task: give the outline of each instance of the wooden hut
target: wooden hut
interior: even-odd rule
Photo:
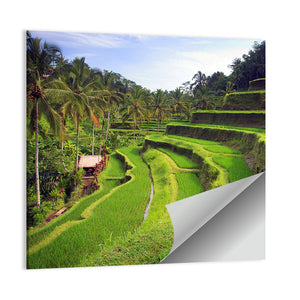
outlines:
[[[101,155],[83,155],[85,156],[80,156],[79,163],[79,168],[83,168],[87,173],[89,169],[92,169],[93,172],[95,169],[96,164],[98,164],[101,160]]]

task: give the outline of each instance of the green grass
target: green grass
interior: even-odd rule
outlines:
[[[114,154],[110,156],[110,160],[108,165],[104,173],[105,177],[124,177],[125,175],[125,170],[123,169],[121,161],[118,159],[117,159],[115,154]]]
[[[216,153],[233,154],[241,154],[241,152],[239,151],[226,146],[220,145],[210,145],[208,146],[204,146],[204,149],[210,152]]]
[[[85,220],[78,222],[66,227],[59,235],[43,247],[27,256],[27,264],[28,268],[74,267],[80,265],[81,260],[85,260],[86,258],[94,253],[98,253],[104,245],[109,244],[115,239],[123,238],[137,230],[143,219],[144,211],[150,195],[150,184],[149,171],[147,166],[142,160],[138,153],[139,148],[125,148],[118,151],[126,156],[129,164],[132,164],[133,168],[126,173],[133,178],[126,183],[114,189],[104,198],[100,198],[95,202],[83,213]]]
[[[220,145],[220,143],[215,141],[206,140],[193,138],[186,137],[182,136],[170,135],[166,135],[167,137],[172,138],[178,140],[186,141],[188,142],[195,143],[201,145]]]
[[[179,154],[168,149],[162,148],[158,148],[158,150],[166,154],[174,160],[174,161],[180,168],[195,169],[199,167],[198,164],[197,164],[193,162],[187,157],[183,155]]]
[[[41,228],[37,228],[30,231],[28,231],[27,238],[27,249],[29,249],[45,239],[60,226],[61,226],[72,221],[77,221],[82,220],[82,213],[92,204],[99,199],[104,196],[112,189],[120,184],[120,180],[111,180],[104,183],[101,180],[100,186],[100,190],[88,196],[83,197],[79,202],[79,203],[74,206],[68,211],[62,215],[58,218],[56,218],[49,223],[45,226]]]
[[[178,184],[179,188],[178,189],[178,193],[177,200],[183,199],[194,195],[203,192],[204,190],[196,174],[190,173],[176,173],[176,177]]]
[[[246,163],[243,159],[239,157],[227,156],[218,155],[214,155],[213,157],[213,161],[215,162],[226,169],[229,173],[229,181],[232,182],[248,177],[252,175],[252,171],[251,171]]]

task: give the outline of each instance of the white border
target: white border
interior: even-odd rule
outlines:
[[[47,3],[31,0],[22,2],[6,2],[2,4],[1,33],[1,150],[2,163],[1,178],[2,195],[1,200],[1,293],[9,299],[21,298],[26,299],[88,299],[94,297],[114,299],[161,299],[165,298],[192,299],[196,298],[211,299],[299,299],[299,274],[299,193],[297,189],[299,182],[299,74],[299,23],[297,2],[289,0],[282,3],[253,0],[245,2],[237,1],[148,1],[78,1],[66,2],[54,0]],[[24,29],[95,32],[130,33],[206,36],[213,37],[230,37],[266,39],[267,43],[267,245],[267,257],[266,261],[233,263],[208,263],[149,266],[114,267],[75,269],[27,271],[23,270],[24,252],[24,212],[23,208],[24,170],[24,33]],[[5,159],[9,154],[13,159],[13,163]]]

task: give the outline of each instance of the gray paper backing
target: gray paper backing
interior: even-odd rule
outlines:
[[[169,263],[213,261],[259,260],[265,258],[265,174],[261,173],[224,186],[174,203],[167,206],[169,212],[174,226],[174,242],[173,247],[170,253],[161,263]]]

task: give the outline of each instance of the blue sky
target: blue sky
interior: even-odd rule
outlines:
[[[77,57],[85,57],[89,67],[109,70],[121,74],[126,78],[135,82],[153,91],[160,88],[164,90],[172,90],[180,86],[184,82],[192,80],[193,75],[198,71],[210,76],[213,72],[221,71],[228,75],[232,71],[228,67],[234,59],[248,53],[256,40],[252,39],[241,39],[219,38],[141,35],[127,35],[94,33],[59,32],[41,31],[32,31],[32,36],[41,38],[49,43],[55,44],[62,49],[64,57],[71,60]]]

